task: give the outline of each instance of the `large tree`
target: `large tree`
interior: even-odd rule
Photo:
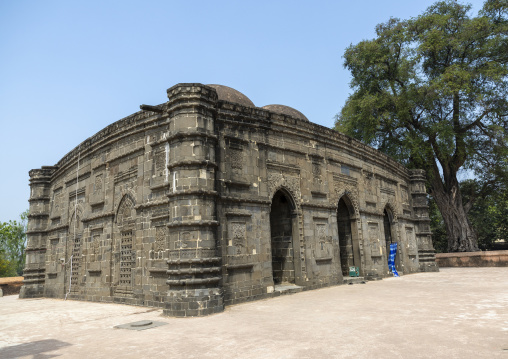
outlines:
[[[497,176],[506,169],[506,139],[508,120],[508,39],[508,0],[487,1],[476,18],[469,15],[471,7],[454,1],[437,2],[418,17],[407,20],[392,19],[376,27],[377,37],[348,47],[344,55],[344,65],[352,74],[351,86],[353,91],[336,119],[335,128],[367,143],[396,158],[412,168],[424,168],[427,172],[429,193],[434,199],[442,215],[447,231],[449,251],[478,251],[477,237],[467,217],[468,205],[463,203],[457,175],[461,170],[467,169],[478,174],[487,188],[497,180]]]

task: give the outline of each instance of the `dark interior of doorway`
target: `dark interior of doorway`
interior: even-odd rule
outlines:
[[[293,242],[292,213],[292,208],[287,195],[283,191],[278,191],[273,198],[271,206],[270,218],[272,263],[273,276],[274,284],[287,283],[295,283],[295,272]]]
[[[354,265],[354,255],[352,235],[351,224],[351,220],[349,210],[343,198],[341,198],[338,205],[337,216],[338,231],[339,241],[339,248],[340,252],[341,266],[343,276],[349,276],[349,267]]]

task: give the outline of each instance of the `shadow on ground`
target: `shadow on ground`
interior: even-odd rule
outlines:
[[[43,340],[20,344],[2,348],[0,348],[0,358],[5,359],[11,359],[25,357],[31,357],[31,359],[43,359],[52,358],[62,355],[60,354],[44,354],[49,352],[65,347],[72,345],[69,343],[53,339],[46,339],[48,340]]]

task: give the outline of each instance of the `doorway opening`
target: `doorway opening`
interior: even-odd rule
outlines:
[[[337,219],[339,243],[339,247],[341,266],[343,276],[349,276],[350,267],[356,267],[360,268],[360,257],[358,241],[353,235],[353,230],[357,228],[352,226],[352,220],[349,208],[343,196],[339,201],[337,212]]]
[[[390,245],[397,242],[396,237],[393,233],[393,217],[392,213],[389,209],[385,208],[383,215],[383,222],[384,232],[386,247],[386,262],[387,264],[390,254]],[[396,253],[395,258],[395,266],[396,270],[400,272],[400,247],[399,249],[400,244],[398,244]]]
[[[293,219],[293,208],[291,205],[289,196],[280,189],[275,194],[272,200],[270,215],[271,241],[272,266],[273,278],[274,284],[289,283],[295,283],[295,270],[293,238],[293,227],[292,223]]]

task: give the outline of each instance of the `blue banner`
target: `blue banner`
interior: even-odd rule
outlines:
[[[397,250],[397,243],[394,243],[390,244],[390,251],[389,255],[388,262],[389,271],[393,273],[395,277],[399,277],[398,273],[395,267],[395,258]]]

